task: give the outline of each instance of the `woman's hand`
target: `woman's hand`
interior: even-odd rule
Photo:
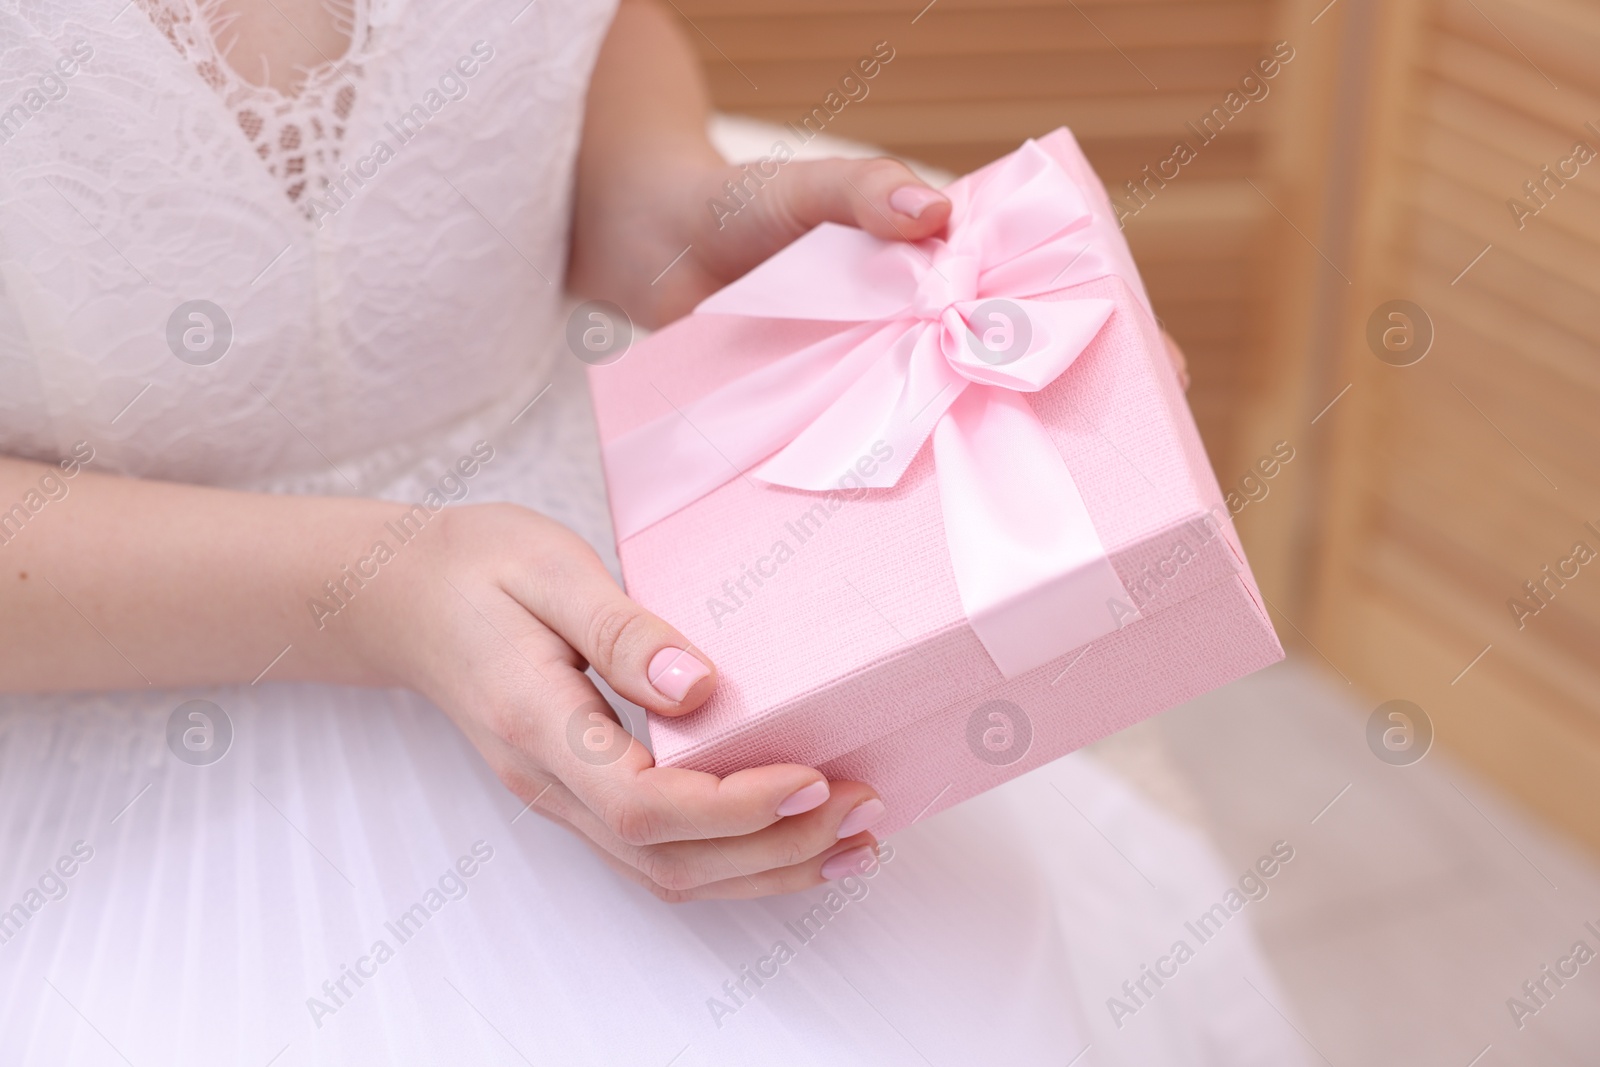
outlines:
[[[772,178],[758,183],[745,168],[720,163],[682,177],[685,190],[663,205],[662,228],[670,235],[656,240],[689,252],[651,288],[659,290],[645,305],[653,317],[665,322],[687,313],[704,298],[740,276],[824,221],[854,226],[883,239],[915,241],[937,234],[950,219],[950,200],[917,178],[903,163],[888,158],[793,161],[783,164]],[[736,200],[726,191],[728,183],[743,183],[744,193]],[[664,211],[671,206],[681,214],[671,221]],[[728,205],[739,206],[730,214]]]
[[[428,696],[449,713],[505,784],[533,810],[586,837],[615,869],[666,900],[747,897],[805,889],[870,861],[875,840],[861,830],[884,809],[868,786],[827,781],[813,768],[788,764],[748,769],[722,778],[696,771],[656,767],[644,747],[625,733],[583,669],[590,664],[618,693],[660,715],[685,715],[704,703],[716,681],[715,669],[679,632],[626,598],[587,543],[557,523],[518,506],[491,504],[446,509],[386,572],[351,603],[354,646],[375,672]]]
[[[855,226],[881,238],[917,241],[937,234],[949,220],[951,203],[895,159],[780,161],[777,152],[761,167],[729,166],[706,138],[708,104],[697,61],[671,15],[653,0],[622,0],[593,74],[579,161],[569,285],[575,291],[616,301],[639,324],[652,327],[668,323],[825,220]],[[1190,381],[1182,351],[1164,332],[1169,356],[1185,389]]]
[[[950,203],[898,162],[886,159],[783,162],[773,177],[756,180],[723,161],[707,139],[708,103],[696,59],[669,11],[651,0],[623,0],[597,61],[589,94],[578,166],[569,284],[574,291],[615,301],[636,321],[652,328],[685,314],[701,300],[825,220],[854,225],[886,239],[919,240],[937,233],[949,219]],[[731,199],[725,184],[731,181],[745,189],[737,200]]]
[[[452,507],[434,513],[385,500],[261,494],[126,478],[0,457],[0,500],[48,493],[50,502],[4,538],[7,565],[0,582],[0,692],[216,685],[264,680],[409,687],[445,708],[521,800],[587,838],[622,872],[667,899],[750,896],[803,889],[869,861],[875,839],[862,832],[884,808],[867,786],[825,781],[816,769],[792,765],[753,768],[726,777],[654,766],[644,747],[623,733],[583,669],[590,664],[618,693],[662,715],[685,715],[705,701],[716,681],[714,668],[674,629],[627,600],[588,545],[558,523],[505,503]]]

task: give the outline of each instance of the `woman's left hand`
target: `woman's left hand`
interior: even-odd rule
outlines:
[[[659,310],[667,322],[687,312],[706,296],[739,277],[822,222],[850,225],[887,240],[917,241],[939,233],[950,219],[951,205],[947,198],[915,176],[905,164],[890,158],[855,159],[834,158],[752,166],[719,165],[704,173],[690,197],[694,206],[684,234],[688,251],[681,262],[659,279]]]
[[[825,220],[852,225],[885,239],[921,240],[938,232],[948,221],[951,203],[896,160],[789,160],[797,145],[788,141],[761,166],[727,165],[706,136],[709,104],[698,61],[670,9],[654,0],[622,0],[594,68],[578,160],[568,285],[575,292],[614,301],[638,324],[654,328],[688,313],[699,302]]]
[[[622,0],[594,70],[579,157],[568,285],[573,291],[614,301],[639,325],[654,328],[684,315],[705,298],[825,221],[851,225],[886,240],[918,241],[938,234],[950,220],[951,202],[896,159],[792,160],[793,144],[774,145],[763,163],[730,166],[712,147],[705,131],[709,105],[698,62],[672,14],[655,0]],[[1181,352],[1168,336],[1168,353],[1185,387],[1189,380]]]
[[[916,177],[903,163],[889,158],[808,160],[741,168],[697,152],[692,160],[668,161],[657,168],[650,185],[639,187],[626,208],[612,208],[608,216],[578,230],[590,238],[590,248],[574,242],[573,287],[617,302],[639,324],[655,328],[688,313],[694,306],[824,221],[855,226],[884,239],[916,241],[937,234],[950,218],[950,200]]]

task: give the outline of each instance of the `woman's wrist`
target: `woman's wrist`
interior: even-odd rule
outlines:
[[[452,508],[431,512],[424,506],[382,500],[341,498],[323,520],[321,543],[298,563],[295,584],[299,600],[297,648],[306,651],[302,669],[318,680],[381,687],[424,688],[419,672],[428,624],[437,618],[438,589],[448,592],[444,555],[440,548]]]

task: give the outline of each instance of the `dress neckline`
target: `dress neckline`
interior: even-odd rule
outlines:
[[[228,18],[216,0],[135,0],[140,9],[223,102],[250,147],[290,203],[309,219],[312,215],[311,201],[329,187],[340,167],[341,148],[362,81],[373,35],[368,0],[351,0],[350,9],[333,12],[348,36],[349,46],[341,56],[327,58],[305,70],[305,77],[294,92],[288,94],[269,84],[257,84],[241,76],[225,58],[217,38],[226,28]]]

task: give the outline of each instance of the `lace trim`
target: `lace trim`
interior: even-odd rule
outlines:
[[[234,17],[222,11],[218,0],[136,0],[147,16],[217,94],[237,119],[239,127],[287,198],[312,219],[310,199],[327,189],[339,168],[340,147],[364,71],[361,58],[370,46],[372,31],[363,0],[324,0],[340,31],[346,33],[351,43],[345,56],[310,67],[301,86],[290,96],[269,85],[257,85],[244,80],[224,58],[217,39],[225,34]]]

